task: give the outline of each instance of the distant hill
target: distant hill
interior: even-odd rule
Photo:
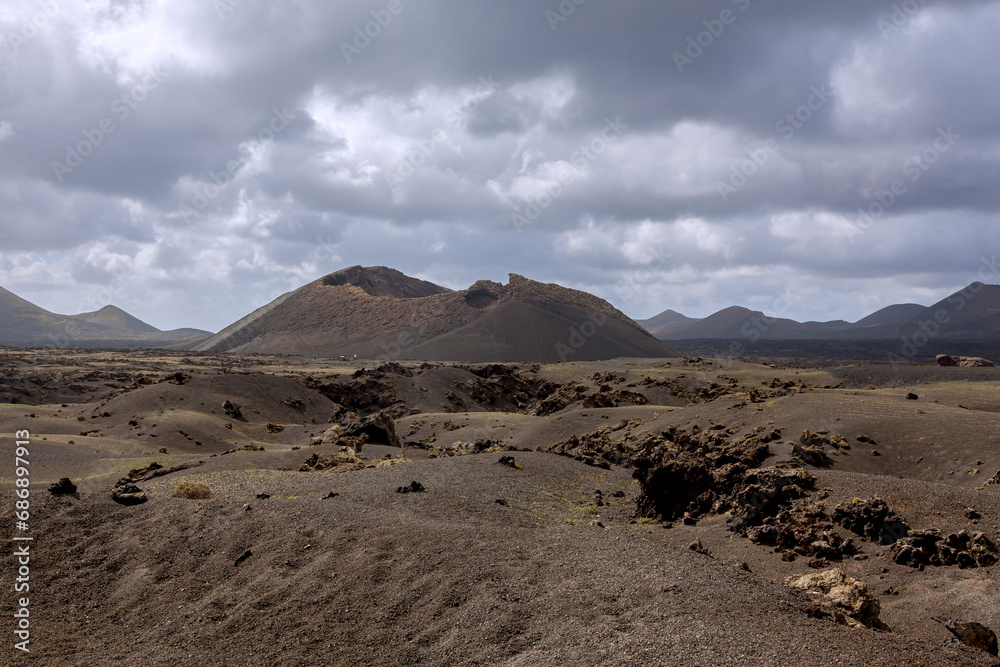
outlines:
[[[0,337],[12,334],[19,328],[39,328],[44,327],[46,323],[53,321],[57,316],[25,300],[0,286]]]
[[[731,306],[701,320],[694,320],[679,324],[670,324],[660,328],[660,337],[665,340],[700,339],[801,339],[830,338],[851,325],[843,321],[801,323],[790,319],[769,317],[760,311],[754,311],[738,306]]]
[[[944,299],[899,322],[884,325],[878,336],[911,338],[921,330],[939,339],[956,340],[987,340],[1000,338],[1000,286],[976,282]]]
[[[52,313],[0,287],[0,345],[35,347],[163,347],[190,342],[212,336],[211,332],[189,329],[161,331],[145,323],[117,307],[107,306],[97,311],[70,316]]]
[[[129,331],[137,333],[153,333],[161,331],[156,328],[143,322],[115,306],[108,305],[95,312],[79,314],[71,317],[74,319],[81,320],[95,324],[103,325],[112,329],[123,331]]]
[[[331,274],[282,296],[224,329],[214,336],[191,347],[195,351],[227,351],[294,354],[328,357],[353,354],[363,358],[386,358],[482,362],[543,362],[608,359],[618,357],[676,357],[677,353],[605,301],[593,295],[552,284],[542,284],[511,273],[508,285],[481,280],[466,290],[454,291],[409,277],[390,268],[354,266]]]
[[[648,331],[658,338],[662,337],[661,334],[665,334],[688,325],[693,324],[700,320],[691,318],[684,315],[673,310],[668,309],[660,314],[645,320],[638,320],[637,323],[644,327]]]
[[[882,309],[855,323],[840,321],[802,323],[785,318],[769,318],[763,313],[736,306],[724,309],[704,319],[694,320],[669,310],[645,323],[653,323],[659,338],[666,341],[679,340],[869,340],[910,339],[922,331],[941,341],[975,341],[1000,340],[1000,286],[974,283],[964,289],[929,307],[913,304],[897,304]]]
[[[862,328],[890,324],[903,321],[911,317],[918,316],[927,308],[919,304],[910,304],[897,304],[886,307],[860,320],[854,324],[854,328]]]

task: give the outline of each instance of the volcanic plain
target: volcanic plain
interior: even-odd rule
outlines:
[[[988,629],[1000,630],[996,585],[1000,515],[1000,369],[845,364],[824,368],[780,367],[709,358],[632,359],[544,364],[481,364],[371,361],[186,351],[3,349],[0,356],[0,524],[5,536],[31,534],[31,651],[18,662],[43,665],[418,665],[997,665]],[[15,529],[14,433],[30,431],[30,530]],[[5,655],[13,655],[13,543],[5,539],[0,568]]]

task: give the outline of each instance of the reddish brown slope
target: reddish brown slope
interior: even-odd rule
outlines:
[[[283,296],[197,346],[195,350],[297,354],[324,357],[355,354],[362,358],[420,359],[450,361],[507,361],[540,362],[604,359],[619,357],[670,357],[678,355],[606,301],[584,292],[537,282],[512,274],[507,285],[482,280],[465,290],[452,292],[383,267],[353,267],[330,275]]]

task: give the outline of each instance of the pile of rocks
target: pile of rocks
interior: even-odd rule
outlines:
[[[921,569],[925,566],[946,566],[957,565],[961,568],[987,567],[998,563],[998,550],[996,545],[981,532],[969,533],[963,530],[956,533],[945,535],[938,529],[933,528],[925,530],[914,531],[894,544],[891,552],[894,562]]]

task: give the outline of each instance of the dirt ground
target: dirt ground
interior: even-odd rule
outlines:
[[[807,505],[816,516],[880,497],[914,534],[931,529],[999,538],[1000,424],[1000,375],[969,369],[920,367],[892,379],[873,367],[782,368],[716,359],[638,359],[530,366],[349,362],[256,355],[218,355],[163,351],[39,351],[7,348],[0,358],[0,525],[6,536],[31,535],[30,654],[14,651],[14,543],[5,539],[0,569],[4,664],[124,665],[420,665],[997,665],[997,657],[958,642],[942,623],[955,618],[1000,630],[994,566],[969,567],[896,563],[899,546],[865,538],[832,521],[826,541],[851,540],[856,550],[820,558],[758,543],[732,528],[740,500],[722,487],[725,474],[801,474],[814,480],[804,497],[774,516],[779,527]],[[881,628],[851,627],[818,611],[817,598],[789,587],[787,578],[834,570],[862,583],[879,607]],[[715,504],[700,511],[681,483],[664,491],[684,495],[685,516],[649,516],[649,485],[634,478],[653,459],[665,470],[678,461],[712,468]],[[30,530],[15,527],[15,431],[30,430]],[[130,506],[111,499],[127,476],[147,500]],[[173,497],[182,483],[207,485],[211,498]],[[74,494],[50,495],[48,486],[66,476],[78,487]],[[743,468],[730,462],[750,449],[761,455]]]

